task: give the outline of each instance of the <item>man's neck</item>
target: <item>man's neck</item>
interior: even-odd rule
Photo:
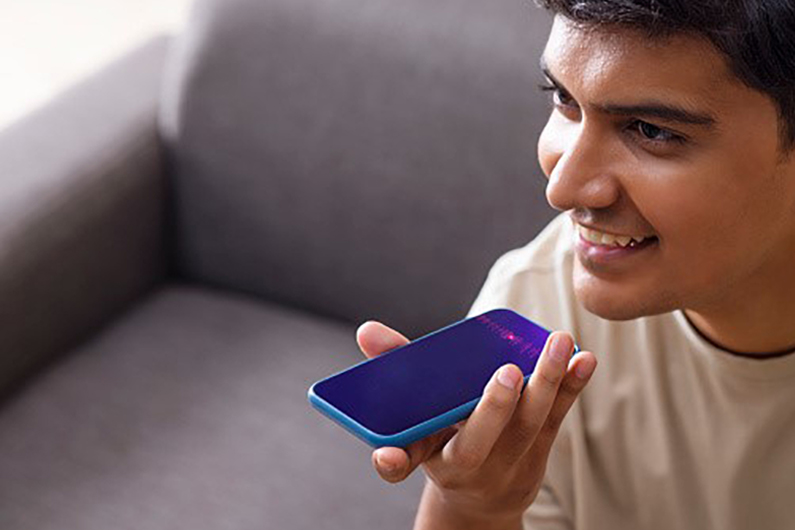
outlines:
[[[714,338],[720,336],[716,330],[710,326],[708,322],[703,320],[697,315],[688,310],[684,310],[685,314],[688,320],[702,337],[716,347],[735,355],[761,359],[779,357],[792,354],[795,354],[795,343],[792,343],[782,348],[777,347],[784,341],[745,341],[741,338],[733,341],[722,338]]]
[[[757,296],[741,298],[730,304],[724,304],[719,308],[695,309],[685,309],[684,312],[690,322],[705,338],[717,347],[738,355],[761,358],[795,353],[795,280],[777,288],[756,291]]]
[[[708,340],[721,349],[740,355],[761,358],[795,353],[795,275],[792,270],[795,256],[795,233],[788,242],[767,263],[751,272],[743,279],[739,279],[720,297],[700,304],[696,307],[684,309],[684,313],[693,326]]]

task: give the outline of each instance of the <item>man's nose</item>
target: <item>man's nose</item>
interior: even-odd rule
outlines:
[[[568,140],[558,144],[559,151],[551,155],[557,158],[550,173],[545,195],[550,205],[557,210],[564,211],[576,208],[597,210],[608,208],[620,199],[620,182],[617,170],[617,158],[615,152],[604,138],[600,137],[598,131],[590,131],[585,127],[581,127],[578,132]]]

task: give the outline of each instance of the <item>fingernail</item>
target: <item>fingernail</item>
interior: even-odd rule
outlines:
[[[520,379],[520,376],[517,371],[507,366],[503,366],[498,372],[497,377],[498,382],[505,387],[511,389],[515,389]]]
[[[588,375],[591,370],[587,362],[581,360],[578,364],[575,370],[576,375],[581,379],[587,379]]]
[[[380,468],[386,472],[391,473],[395,471],[396,467],[393,463],[389,463],[383,460],[382,455],[379,453],[376,457],[377,462]]]
[[[550,352],[553,358],[560,361],[566,361],[569,354],[572,348],[570,338],[567,334],[556,334],[554,337],[550,346]]]

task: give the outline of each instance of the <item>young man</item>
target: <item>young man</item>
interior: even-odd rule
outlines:
[[[578,0],[546,0],[556,16],[541,63],[553,93],[553,111],[538,143],[538,159],[548,179],[547,201],[562,212],[532,243],[503,255],[493,267],[469,316],[504,305],[556,330],[524,392],[520,393],[516,366],[501,369],[486,388],[484,398],[468,421],[403,450],[387,447],[374,452],[374,464],[386,481],[400,481],[421,463],[428,477],[415,528],[588,529],[774,529],[795,527],[795,305],[795,123],[795,0]],[[371,357],[407,342],[405,336],[371,321],[360,327],[357,338],[364,353]],[[569,361],[572,346],[570,334],[586,350]]]

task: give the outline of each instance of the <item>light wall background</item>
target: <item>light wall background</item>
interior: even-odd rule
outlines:
[[[58,93],[157,33],[177,33],[183,26],[192,0],[0,0],[0,130],[32,110],[44,104]]]

